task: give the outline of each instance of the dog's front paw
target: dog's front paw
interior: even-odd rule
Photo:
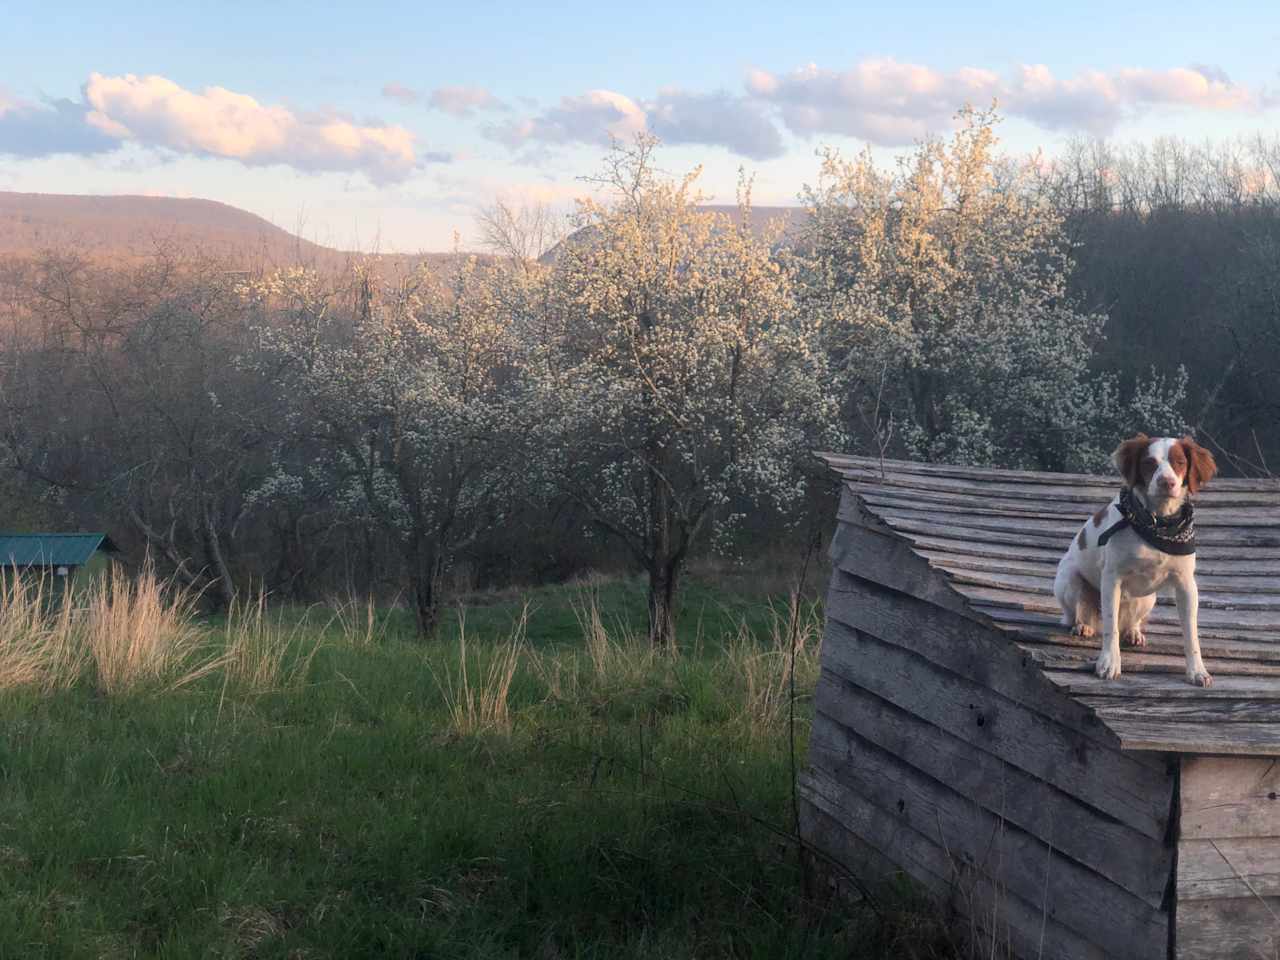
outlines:
[[[1136,627],[1131,630],[1127,631],[1121,635],[1121,640],[1123,644],[1133,647],[1138,648],[1146,646],[1147,642],[1147,638],[1141,628]]]
[[[1118,653],[1114,654],[1107,647],[1100,652],[1095,664],[1095,672],[1101,679],[1117,679],[1121,674],[1121,662]]]
[[[1083,623],[1076,623],[1071,630],[1071,635],[1087,638],[1093,637],[1096,632],[1093,626]]]
[[[1205,687],[1211,686],[1213,682],[1213,678],[1207,671],[1203,663],[1196,665],[1189,665],[1186,672],[1189,683],[1196,686]]]

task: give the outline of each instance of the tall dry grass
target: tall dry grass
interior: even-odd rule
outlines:
[[[149,564],[135,577],[131,577],[120,567],[114,566],[91,584],[81,616],[71,615],[89,655],[97,688],[110,695],[147,687],[179,688],[219,668],[222,658],[208,650],[206,633],[195,622],[198,594],[160,579]]]
[[[323,641],[325,631],[312,628],[308,615],[288,622],[282,613],[269,611],[267,592],[260,590],[246,598],[236,597],[228,609],[224,631],[227,643],[221,661],[225,688],[233,687],[246,692],[257,693],[297,686],[304,682]]]
[[[70,685],[82,676],[88,661],[88,652],[74,635],[71,604],[60,603],[55,597],[53,580],[43,576],[2,576],[0,580],[0,688],[31,686],[46,690]]]
[[[726,650],[726,668],[742,689],[740,717],[752,731],[761,733],[776,728],[788,716],[795,691],[811,690],[818,672],[818,655],[824,627],[824,618],[820,601],[806,601],[793,590],[784,606],[771,603],[767,631],[762,638],[743,622]]]
[[[510,732],[512,725],[510,691],[526,645],[529,607],[526,602],[518,615],[506,639],[494,646],[480,649],[473,656],[468,649],[465,608],[458,608],[458,658],[456,671],[446,663],[438,673],[433,666],[432,672],[448,713],[451,731],[464,736],[492,730]]]
[[[27,686],[50,692],[88,682],[110,696],[145,689],[171,689],[185,686],[221,669],[226,684],[256,692],[296,683],[305,675],[323,634],[306,629],[305,621],[289,627],[281,616],[269,614],[265,594],[234,604],[228,614],[223,645],[197,619],[198,594],[159,578],[149,564],[136,577],[115,566],[77,590],[72,584],[64,595],[55,593],[53,580],[32,575],[0,579],[0,688]]]

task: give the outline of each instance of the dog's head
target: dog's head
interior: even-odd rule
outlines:
[[[1113,454],[1113,460],[1127,485],[1145,494],[1149,501],[1179,499],[1189,492],[1195,493],[1208,483],[1218,470],[1212,454],[1188,436],[1181,438],[1150,438],[1143,434],[1138,434],[1122,443]]]

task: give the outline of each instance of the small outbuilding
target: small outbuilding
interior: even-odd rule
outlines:
[[[0,572],[7,574],[31,575],[50,578],[60,591],[73,575],[99,554],[109,555],[119,553],[117,545],[104,533],[12,533],[0,532]]]
[[[801,827],[807,842],[871,883],[906,873],[966,922],[989,954],[1050,960],[1280,957],[1280,481],[1218,479],[1197,497],[1200,642],[1214,685],[1200,689],[1185,682],[1177,609],[1163,597],[1148,620],[1146,648],[1123,650],[1123,676],[1106,682],[1092,673],[1099,641],[1069,635],[1051,592],[1056,563],[1082,523],[1118,490],[1117,478],[968,468],[824,455],[843,483],[808,764],[799,781]]]

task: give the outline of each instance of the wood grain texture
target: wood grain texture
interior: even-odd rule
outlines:
[[[1280,955],[1280,898],[1249,898],[1179,902],[1177,909],[1176,930],[1177,960],[1271,960]]]
[[[823,669],[862,688],[1067,793],[1158,841],[1164,837],[1168,816],[1166,770],[1159,762],[1149,765],[1110,746],[1106,746],[1048,716],[993,692],[990,688],[931,665],[929,661],[833,622],[823,652]]]
[[[1217,839],[1184,841],[1179,846],[1177,889],[1178,900],[1232,899],[1254,897],[1280,897],[1280,837],[1251,837],[1244,839]]]
[[[1227,839],[1280,836],[1280,761],[1255,758],[1189,757],[1183,759],[1181,778],[1181,836],[1184,840]]]
[[[1043,781],[851,685],[826,677],[824,683],[841,685],[839,691],[823,691],[823,700],[838,717],[816,713],[810,743],[810,763],[844,782],[850,782],[849,767],[871,756],[892,756],[994,817],[1012,826],[1154,907],[1160,906],[1172,866],[1172,848],[1094,810]],[[1171,800],[1173,777],[1169,777],[1168,791]]]
[[[1002,856],[1011,834],[988,830],[970,834],[963,814],[943,806],[934,808],[941,820],[922,830],[906,822],[896,808],[888,811],[850,785],[817,769],[805,776],[806,799],[893,862],[901,863],[912,876],[933,875],[926,883],[934,890],[949,891],[951,905],[965,916],[974,917],[974,887],[995,892],[998,901],[991,905],[991,895],[978,897],[983,906],[992,905],[1003,918],[1015,951],[1020,941],[1024,951],[1037,941],[1042,926],[1053,925],[1059,932],[1057,939],[1072,943],[1077,954],[1134,958],[1164,958],[1167,934],[1167,914],[1134,901],[1113,902],[1110,918],[1095,917],[1080,908],[1083,902],[1101,904],[1109,885],[1099,878],[1078,875],[1056,860],[1051,850],[1041,845]],[[1037,957],[1035,949],[1021,956]]]

